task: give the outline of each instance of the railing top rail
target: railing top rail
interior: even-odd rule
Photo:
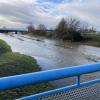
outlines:
[[[6,77],[0,78],[0,90],[5,90],[13,88],[20,87],[28,85],[40,83],[44,82],[51,81],[59,79],[71,77],[80,75],[85,74],[91,73],[95,72],[100,71],[100,63],[95,63],[97,64],[92,64],[77,66],[66,68],[57,69],[45,71],[31,73],[19,75]]]

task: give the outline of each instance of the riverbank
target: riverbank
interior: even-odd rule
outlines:
[[[36,60],[33,57],[27,56],[23,54],[12,52],[12,51],[10,47],[5,41],[1,40],[0,41],[0,77],[3,77],[8,76],[21,74],[34,72],[39,71],[41,71],[41,69],[38,65]],[[8,90],[4,92],[0,92],[0,100],[15,100],[13,99],[21,97],[25,96],[30,95],[41,92],[51,90],[49,89],[53,89],[51,85],[48,83],[41,83],[43,84],[31,85],[26,87],[13,89],[12,90]]]
[[[84,45],[88,45],[93,46],[100,47],[100,34],[86,34],[82,35],[85,40],[82,42],[80,42]]]
[[[91,46],[100,47],[100,34],[99,33],[97,34],[82,34],[83,40],[84,41],[76,42],[71,42],[74,43],[77,44],[75,43],[82,45],[87,45]],[[31,37],[35,37],[34,36],[36,37],[41,37],[39,36],[38,35],[34,35],[31,33],[27,33],[29,34],[25,34]],[[45,36],[41,36],[42,37],[40,38],[46,38]],[[66,42],[70,42],[72,41],[67,41],[66,39]],[[50,37],[46,37],[48,38]]]

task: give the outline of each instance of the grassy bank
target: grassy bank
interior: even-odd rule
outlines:
[[[37,65],[37,61],[32,57],[28,56],[18,53],[16,53],[12,52],[12,51],[10,47],[7,43],[2,40],[0,40],[0,77],[3,77],[12,75],[16,75],[20,74],[34,72],[39,71],[42,69]],[[0,100],[15,100],[13,99],[21,97],[25,96],[30,95],[41,92],[46,91],[52,89],[52,86],[48,83],[41,83],[43,84],[32,85],[21,88],[11,89],[13,90],[8,90],[4,92],[0,92]]]
[[[83,40],[82,44],[94,46],[100,47],[100,34],[85,34],[83,35],[82,35],[84,39],[84,42]]]

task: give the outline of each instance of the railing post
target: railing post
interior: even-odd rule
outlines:
[[[80,85],[80,75],[78,75],[76,79],[76,82],[79,87]]]

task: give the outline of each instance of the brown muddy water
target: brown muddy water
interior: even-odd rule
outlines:
[[[47,70],[61,68],[74,66],[79,65],[86,64],[99,63],[100,61],[100,48],[91,46],[76,44],[78,43],[71,43],[55,40],[49,39],[38,37],[31,37],[19,34],[11,34],[7,35],[3,34],[0,33],[0,39],[2,39],[6,41],[11,47],[14,52],[19,52],[23,54],[29,55],[30,56],[35,57],[35,58],[42,69],[43,70]],[[65,79],[57,80],[50,83],[56,87],[60,87],[75,83],[73,78],[67,78],[69,79]],[[100,73],[93,73],[95,74],[85,75],[86,76],[82,77],[82,81],[89,80],[91,79],[100,77]]]

